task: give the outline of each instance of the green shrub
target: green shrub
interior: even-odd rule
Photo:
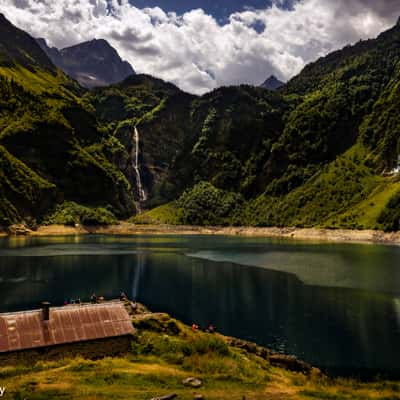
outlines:
[[[132,344],[132,350],[135,355],[144,355],[151,354],[168,360],[175,359],[178,364],[183,358],[196,355],[201,355],[212,354],[225,357],[230,355],[229,347],[225,341],[217,336],[210,334],[202,334],[189,338],[185,338],[178,336],[160,335],[159,333],[148,331],[144,331]]]
[[[51,224],[72,226],[79,224],[90,226],[105,225],[109,225],[116,224],[118,221],[112,212],[103,207],[96,208],[86,207],[73,202],[64,202],[56,207],[55,211],[44,220],[44,225],[53,225]]]
[[[400,192],[396,193],[389,201],[387,205],[381,213],[378,218],[378,223],[381,224],[383,230],[388,231],[396,231],[400,230]]]
[[[230,218],[236,210],[243,203],[243,199],[241,195],[231,192],[221,190],[216,188],[208,182],[201,182],[181,195],[178,201],[179,213],[179,217],[182,224],[197,225],[226,225],[230,223]]]

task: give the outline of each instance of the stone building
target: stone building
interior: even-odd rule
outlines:
[[[92,358],[99,358],[110,355],[122,354],[130,349],[132,336],[135,332],[132,322],[123,302],[114,301],[100,304],[75,305],[60,307],[52,307],[47,303],[43,303],[42,309],[37,310],[0,314],[0,361],[18,362],[25,360],[35,360],[39,358],[51,359],[78,354]]]

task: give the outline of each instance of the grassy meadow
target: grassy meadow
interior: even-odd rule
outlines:
[[[0,366],[0,384],[6,387],[5,399],[77,399],[81,400],[102,399],[130,399],[145,400],[174,393],[178,395],[178,399],[193,399],[196,394],[201,394],[206,399],[236,399],[240,400],[271,399],[281,400],[294,399],[364,400],[368,399],[395,400],[400,399],[400,383],[380,381],[364,383],[349,379],[331,379],[315,371],[307,375],[290,371],[272,366],[268,360],[242,349],[230,346],[226,338],[218,334],[211,334],[195,331],[165,315],[143,319],[138,319],[135,324],[138,329],[136,337],[133,339],[131,352],[123,356],[94,360],[79,358],[50,361],[41,361],[34,365]],[[189,377],[196,377],[202,381],[202,386],[197,389],[185,386],[182,381]]]

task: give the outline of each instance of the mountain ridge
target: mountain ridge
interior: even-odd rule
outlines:
[[[157,208],[149,214],[184,224],[213,225],[285,226],[399,230],[400,183],[396,171],[400,149],[400,121],[396,110],[400,104],[400,49],[400,29],[396,26],[378,37],[337,51],[305,67],[302,72],[276,91],[246,85],[219,88],[202,96],[189,95],[171,84],[146,75],[131,75],[119,83],[82,92],[73,88],[73,83],[46,59],[42,69],[36,60],[28,76],[24,66],[17,63],[0,68],[4,93],[11,93],[14,106],[0,117],[0,144],[6,151],[0,155],[18,178],[10,184],[4,177],[0,194],[4,223],[32,219],[39,222],[76,223],[93,220],[82,207],[105,209],[96,215],[104,215],[106,210],[121,219],[135,214],[135,210]],[[34,196],[20,203],[18,199],[26,182],[33,182],[29,190]],[[51,190],[45,201],[40,200],[41,193]],[[138,194],[139,183],[143,186],[146,196]],[[15,204],[12,215],[8,213],[10,203]],[[36,213],[31,204],[42,204]],[[58,132],[57,140],[50,136],[50,132]],[[54,161],[54,151],[58,154],[59,163]],[[46,73],[47,62],[52,70]],[[25,149],[32,146],[30,155]]]
[[[11,66],[22,65],[30,69],[39,68],[54,72],[55,68],[53,64],[46,56],[40,47],[30,35],[23,31],[18,29],[0,12],[0,37],[6,38],[9,40],[1,41],[0,56],[0,66],[13,67]]]
[[[135,74],[135,71],[127,61],[123,61],[116,50],[104,39],[95,39],[64,48],[60,50],[54,47],[50,48],[47,44],[46,40],[38,37],[37,41],[55,65],[61,69],[68,75],[79,82],[84,87],[91,88],[101,86],[106,86],[120,82],[129,76]]]

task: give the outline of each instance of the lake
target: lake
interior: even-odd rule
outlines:
[[[93,292],[108,298],[118,297],[121,290],[156,311],[165,311],[189,324],[194,322],[202,326],[213,323],[221,333],[253,341],[281,352],[294,355],[333,374],[371,377],[378,373],[400,378],[400,247],[348,244],[309,243],[285,240],[215,236],[89,236],[34,238],[0,238],[0,312],[37,308],[40,302],[46,300],[55,305],[62,305],[65,299],[81,298],[86,301]]]

